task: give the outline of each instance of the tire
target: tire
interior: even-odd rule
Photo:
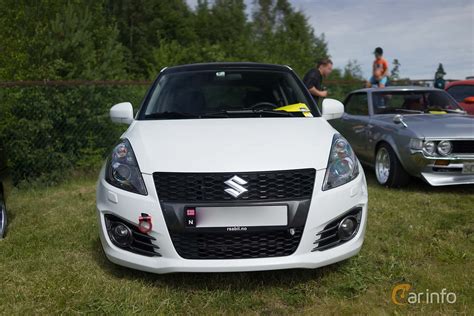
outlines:
[[[375,172],[378,183],[382,185],[387,187],[394,188],[402,187],[406,185],[410,182],[410,177],[404,169],[394,151],[391,146],[386,143],[382,143],[377,149],[375,157]]]
[[[6,206],[3,195],[0,191],[0,239],[1,239],[5,236],[6,232],[7,222],[7,217]]]

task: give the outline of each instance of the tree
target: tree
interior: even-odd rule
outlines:
[[[435,74],[434,87],[441,89],[444,89],[446,81],[445,82],[444,75],[446,75],[442,63],[439,63],[439,65]]]
[[[345,65],[343,75],[343,79],[348,80],[363,80],[364,78],[361,66],[358,61],[354,59],[355,60],[349,60],[347,64]]]
[[[442,78],[443,78],[445,74],[446,76],[446,71],[445,73],[443,65],[442,63],[439,63],[437,70],[435,73],[435,79]]]
[[[398,59],[394,59],[393,62],[393,67],[391,71],[391,76],[390,76],[392,80],[399,80],[400,78],[400,69],[401,65]]]

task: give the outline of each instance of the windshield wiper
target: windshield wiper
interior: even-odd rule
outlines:
[[[415,113],[420,114],[425,113],[424,111],[418,110],[414,110],[406,109],[396,108],[398,109],[393,109],[397,112]]]
[[[243,109],[241,110],[224,110],[216,112],[209,113],[205,113],[200,115],[202,117],[227,117],[243,115],[244,116],[252,115],[265,116],[278,116],[293,117],[295,113],[302,113],[300,112],[290,112],[270,110],[257,110],[247,109]]]
[[[167,112],[158,112],[149,114],[145,116],[145,119],[181,119],[198,118],[199,116],[194,114],[179,112],[165,111]]]

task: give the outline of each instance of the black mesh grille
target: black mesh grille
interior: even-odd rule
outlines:
[[[289,256],[295,252],[299,244],[302,234],[303,228],[297,228],[292,236],[288,230],[254,232],[210,233],[175,233],[170,235],[176,250],[180,256],[186,259],[240,259],[272,257]]]
[[[470,140],[472,141],[453,141],[453,148],[452,152],[455,153],[470,154],[474,154],[474,141]]]
[[[161,201],[218,201],[235,200],[235,198],[225,192],[227,186],[223,183],[236,175],[248,182],[245,186],[248,191],[239,196],[237,200],[274,200],[297,199],[306,199],[311,197],[313,190],[315,175],[315,169],[302,169],[297,170],[262,172],[220,173],[163,173],[159,172],[153,174],[158,196]]]

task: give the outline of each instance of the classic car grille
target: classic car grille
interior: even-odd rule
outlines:
[[[454,153],[467,154],[474,154],[474,141],[472,140],[468,140],[466,141],[453,141],[453,148],[452,152]]]
[[[315,169],[302,169],[298,170],[275,171],[265,172],[248,172],[226,173],[170,173],[158,172],[153,174],[155,184],[159,199],[166,202],[175,201],[195,202],[202,201],[208,202],[213,201],[252,200],[273,200],[306,199],[311,198],[315,179]],[[240,196],[236,199],[224,191],[228,186],[224,183],[235,175],[248,182],[245,186],[248,191]]]
[[[258,258],[288,256],[295,252],[301,239],[303,228],[297,228],[292,236],[287,230],[255,232],[209,233],[172,233],[171,236],[175,249],[182,258],[189,259],[239,259]]]

